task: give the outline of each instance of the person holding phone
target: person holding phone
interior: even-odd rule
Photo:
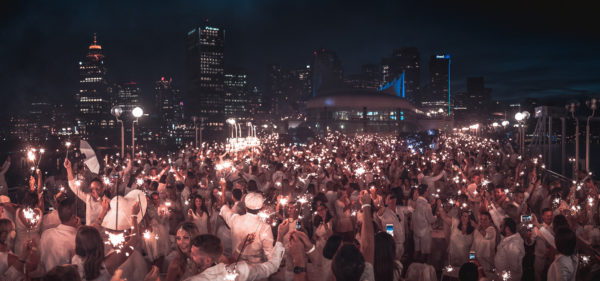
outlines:
[[[380,209],[377,213],[377,219],[380,224],[393,238],[395,242],[396,246],[396,258],[400,259],[403,255],[404,251],[405,234],[402,219],[403,221],[403,216],[399,216],[396,211],[396,204],[397,200],[396,195],[392,194],[388,194],[385,199],[385,207]]]
[[[438,200],[438,210],[441,217],[446,223],[451,225],[451,231],[450,242],[448,248],[448,258],[451,265],[459,266],[468,261],[468,253],[473,242],[473,233],[475,229],[472,222],[474,219],[470,211],[462,209],[459,213],[459,219],[449,217],[444,210],[441,204],[441,200]]]

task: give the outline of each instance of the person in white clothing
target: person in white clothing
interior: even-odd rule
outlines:
[[[263,208],[263,196],[258,193],[250,193],[245,196],[246,215],[240,215],[234,212],[225,204],[220,210],[220,215],[231,229],[232,243],[233,247],[241,244],[245,239],[248,234],[255,233],[257,238],[251,244],[247,246],[243,255],[239,258],[250,263],[260,263],[266,261],[266,258],[269,257],[273,249],[273,234],[270,226],[261,220],[257,213]]]
[[[244,261],[236,262],[229,265],[222,263],[217,263],[223,252],[223,247],[219,238],[213,235],[207,234],[197,236],[192,240],[191,257],[198,269],[200,273],[184,280],[187,281],[223,281],[227,280],[244,281],[250,281],[263,279],[268,277],[277,271],[281,262],[284,252],[282,240],[288,230],[288,224],[281,224],[278,230],[278,240],[268,260],[265,262],[254,264],[250,264]]]
[[[23,280],[24,272],[31,272],[37,268],[39,260],[39,255],[37,251],[37,246],[33,240],[27,241],[23,248],[22,254],[18,256],[11,252],[7,244],[7,241],[11,233],[14,229],[13,223],[7,219],[0,219],[0,280],[9,280],[18,281]]]
[[[87,193],[82,191],[79,181],[75,180],[71,166],[71,162],[65,157],[64,166],[67,171],[68,183],[69,187],[78,198],[85,202],[86,210],[86,225],[91,225],[97,221],[98,217],[102,211],[102,206],[103,200],[107,200],[109,199],[104,197],[104,187],[103,183],[99,178],[95,178],[91,180],[89,187],[91,192]]]
[[[421,184],[418,189],[419,198],[416,201],[416,208],[412,215],[414,235],[413,233],[415,248],[415,259],[418,260],[426,261],[431,250],[432,230],[432,224],[435,220],[435,217],[433,216],[431,206],[426,198],[428,194],[428,186],[424,184]]]
[[[470,249],[476,253],[476,257],[486,274],[491,272],[494,262],[495,251],[496,245],[496,230],[492,223],[491,215],[487,212],[481,212],[479,216],[479,224],[475,226],[474,236],[473,243]]]
[[[575,253],[577,240],[575,233],[567,227],[562,227],[556,231],[555,243],[558,253],[556,256],[547,273],[547,281],[575,281],[576,279],[578,264],[578,255]]]
[[[61,221],[60,225],[54,228],[49,229],[43,232],[40,239],[41,251],[41,264],[46,272],[48,272],[58,265],[71,263],[71,257],[75,254],[75,240],[78,226],[80,225],[80,221],[75,215],[74,202],[75,199],[71,197],[67,197],[66,199],[62,199],[58,204],[59,217]]]
[[[399,260],[402,256],[404,252],[405,234],[403,224],[400,217],[396,212],[396,202],[397,200],[395,194],[390,194],[386,196],[385,203],[386,208],[381,208],[377,213],[377,217],[381,225],[382,229],[386,229],[386,225],[392,225],[393,229],[392,233],[393,239],[395,242],[396,256]]]
[[[503,224],[503,234],[505,238],[498,244],[497,250],[494,261],[497,274],[501,275],[505,272],[508,272],[511,278],[510,280],[520,280],[523,273],[522,262],[523,258],[525,255],[524,242],[520,235],[516,231],[516,222],[511,218],[505,218]]]

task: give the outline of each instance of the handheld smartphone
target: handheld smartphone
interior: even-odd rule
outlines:
[[[532,216],[530,214],[528,215],[521,215],[521,222],[526,223],[531,221],[532,220]]]
[[[298,221],[296,223],[296,230],[300,230],[301,228],[301,223],[302,222]]]
[[[394,228],[393,224],[386,224],[386,232],[392,236],[394,236],[393,230]]]
[[[475,260],[476,258],[475,251],[470,251],[469,254],[469,260]]]

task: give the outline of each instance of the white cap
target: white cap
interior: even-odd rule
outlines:
[[[253,210],[259,210],[262,208],[264,199],[262,195],[260,193],[252,192],[248,193],[245,197],[244,203],[246,207],[247,208]]]

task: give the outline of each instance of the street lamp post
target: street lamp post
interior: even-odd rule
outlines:
[[[591,100],[587,101],[586,102],[587,106],[592,110],[592,112],[590,116],[588,116],[586,126],[586,154],[585,167],[587,172],[591,171],[590,170],[589,164],[590,152],[590,120],[594,115],[597,108],[597,99],[593,98]]]
[[[575,133],[575,153],[573,169],[573,178],[575,179],[577,178],[577,174],[579,159],[579,124],[578,120],[574,115],[576,108],[579,105],[575,102],[572,102],[566,106],[567,110],[571,113],[572,118],[575,119],[576,124]]]
[[[231,125],[232,130],[231,131],[231,137],[233,140],[234,136],[234,131],[235,131],[237,135],[237,129],[235,127],[236,122],[235,119],[231,118],[230,118],[226,120],[227,123]]]
[[[525,142],[525,129],[524,131],[525,120],[526,120],[530,117],[530,113],[526,111],[522,111],[524,112],[517,112],[515,115],[515,119],[518,123],[519,128],[520,130],[519,135],[519,139],[520,151],[521,155],[524,155],[525,151],[524,152]]]
[[[198,148],[198,135],[197,118],[198,120],[197,116],[193,116],[192,119],[194,124],[195,132],[195,147]]]
[[[143,109],[140,107],[136,107],[132,110],[132,114],[135,119],[132,122],[132,156],[131,154],[132,160],[134,159],[135,151],[135,124],[138,123],[138,119],[143,115]]]
[[[116,105],[118,106],[114,106],[111,110],[111,114],[116,117],[117,122],[121,124],[121,157],[123,158],[125,157],[124,152],[125,143],[124,140],[124,125],[123,120],[118,119],[121,115],[123,111],[121,107],[122,106]]]

